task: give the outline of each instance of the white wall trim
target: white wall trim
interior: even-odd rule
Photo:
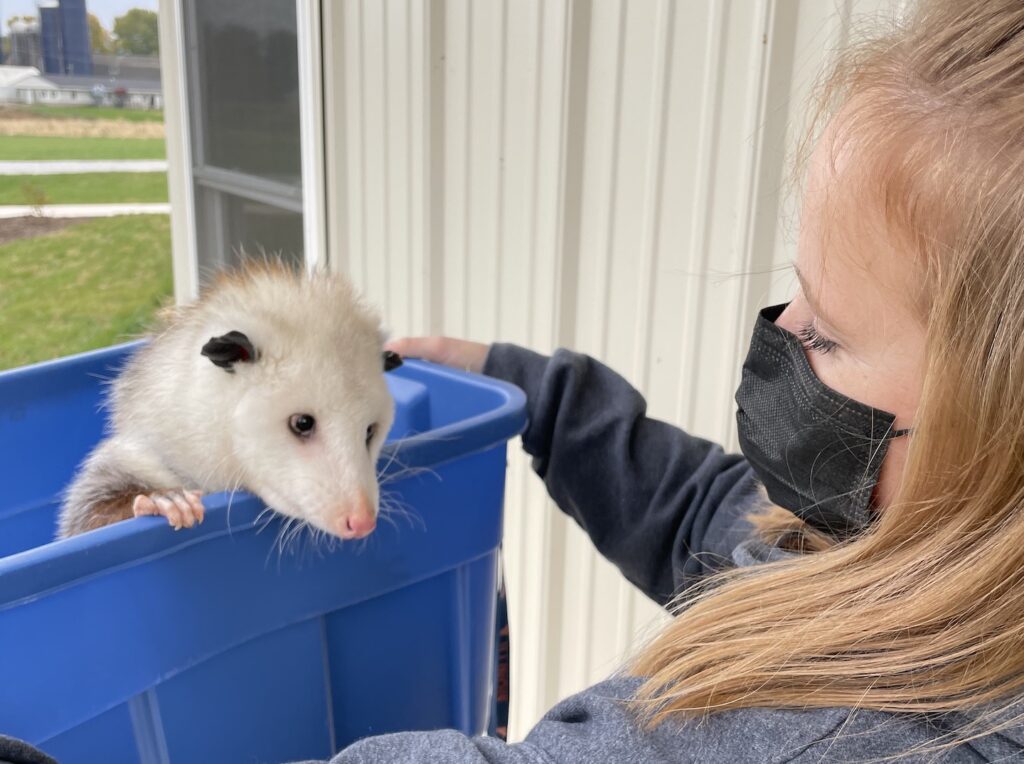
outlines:
[[[321,28],[321,0],[296,0],[297,41],[299,86],[301,164],[302,181],[304,252],[307,269],[311,271],[328,265],[328,236],[326,222],[326,192],[324,135],[323,58]]]
[[[194,191],[192,173],[192,150],[189,126],[189,102],[185,67],[186,55],[182,0],[158,0],[161,73],[164,92],[165,137],[168,166],[168,185],[169,191],[173,270],[175,299],[178,304],[190,302],[198,296],[199,286]]]

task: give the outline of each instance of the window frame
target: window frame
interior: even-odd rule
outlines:
[[[197,28],[195,10],[197,0],[175,0],[172,4],[174,45],[173,54],[163,65],[174,67],[178,82],[179,118],[175,126],[183,160],[184,198],[176,205],[172,203],[172,216],[181,216],[183,248],[175,248],[175,260],[185,260],[177,265],[174,273],[189,282],[175,289],[180,301],[197,298],[200,283],[199,238],[201,234],[197,225],[197,186],[213,193],[219,202],[213,211],[217,227],[223,228],[223,193],[303,215],[303,263],[309,272],[329,265],[326,218],[326,175],[323,124],[323,77],[322,0],[295,0],[298,66],[300,163],[301,181],[298,189],[288,184],[208,164],[204,156],[202,100],[198,97],[201,87],[197,43],[189,37]]]

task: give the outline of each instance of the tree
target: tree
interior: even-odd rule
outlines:
[[[118,52],[137,55],[155,55],[158,51],[157,12],[135,8],[130,10],[124,15],[116,18],[114,22],[114,32]]]
[[[92,53],[105,54],[112,53],[114,50],[113,42],[109,33],[102,25],[99,19],[94,14],[90,13],[87,16]]]

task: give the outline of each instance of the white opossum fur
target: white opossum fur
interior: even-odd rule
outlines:
[[[126,365],[112,385],[110,396],[111,423],[109,435],[90,455],[66,493],[59,520],[60,538],[141,514],[162,514],[177,528],[203,521],[200,493],[239,489],[251,491],[274,509],[341,538],[360,538],[373,530],[379,504],[376,462],[394,416],[394,403],[384,380],[384,359],[400,363],[393,354],[384,354],[380,320],[357,296],[343,277],[322,272],[311,276],[274,262],[261,262],[222,275],[197,302],[164,312],[162,326]]]

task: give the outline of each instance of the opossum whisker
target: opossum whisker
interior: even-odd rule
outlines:
[[[393,464],[398,460],[398,456],[402,443],[400,441],[388,447],[388,460],[383,466],[377,469],[378,478],[389,470],[392,464]]]
[[[284,552],[284,537],[293,523],[297,521],[295,517],[283,516],[283,521],[280,527],[274,542],[268,551],[267,560],[269,562],[270,555],[276,548],[278,551],[277,557],[278,565],[278,570],[280,570],[280,562]]]
[[[317,543],[317,528],[307,521],[303,525],[302,532],[298,538],[297,542],[300,548],[300,561],[304,562],[308,559],[323,559],[323,554]]]
[[[378,478],[378,483],[381,487],[398,481],[425,474],[430,475],[435,478],[440,482],[442,479],[440,475],[430,468],[424,467],[407,467],[388,475],[383,475]]]
[[[328,554],[333,554],[337,548],[338,544],[338,538],[328,533],[322,529],[318,529],[319,537],[321,542],[326,548]]]
[[[292,518],[286,531],[283,537],[281,552],[282,556],[287,550],[293,553],[298,546],[302,532],[308,523],[304,519],[298,518]]]
[[[300,537],[300,560],[304,561],[309,557],[314,555],[318,557],[322,557],[316,545],[316,529],[307,522],[303,527],[303,531]]]
[[[382,512],[379,516],[381,520],[389,522],[396,530],[400,528],[396,518],[400,518],[407,522],[409,528],[424,531],[427,529],[425,521],[417,515],[409,511],[398,508],[388,508],[387,511]]]
[[[379,476],[389,470],[394,463],[404,468],[406,465],[401,461],[400,456],[401,449],[403,444],[401,440],[392,444],[388,444],[388,459],[382,466],[378,466],[377,472]]]
[[[241,478],[239,478],[230,488],[228,492],[228,500],[226,510],[226,522],[230,534],[232,527],[230,518],[230,514],[235,494],[241,488]]]
[[[307,535],[308,545],[316,555],[318,559],[323,559],[325,555],[325,547],[327,547],[327,552],[331,551],[328,544],[326,543],[327,535],[323,530],[307,522]]]
[[[110,377],[96,372],[91,372],[86,375],[97,380],[102,387],[109,388],[117,381],[117,376]],[[98,413],[110,409],[111,393],[108,389],[100,398],[96,405],[95,410]]]
[[[422,530],[426,531],[426,522],[412,506],[400,499],[398,492],[381,492],[379,517],[390,520],[392,515],[398,516],[407,520],[411,528],[415,528],[417,523]]]
[[[365,553],[371,541],[375,536],[372,534],[361,539],[352,539],[347,542],[354,545],[354,552],[359,555],[361,555]]]
[[[299,521],[298,518],[289,517],[282,531],[280,542],[279,554],[283,555],[287,547],[288,539],[291,532]]]
[[[301,560],[301,551],[302,553],[301,541],[305,524],[302,520],[298,520],[289,533],[286,545],[286,548],[290,555],[297,557]]]
[[[261,533],[265,528],[273,522],[276,512],[271,507],[267,506],[258,514],[254,522],[257,527],[257,534]],[[260,524],[265,515],[268,518]]]
[[[304,520],[297,520],[287,539],[287,543],[295,546],[300,538],[306,524]]]
[[[418,514],[412,506],[401,499],[400,493],[390,491],[383,494],[381,498],[381,510],[390,513],[395,513]]]

